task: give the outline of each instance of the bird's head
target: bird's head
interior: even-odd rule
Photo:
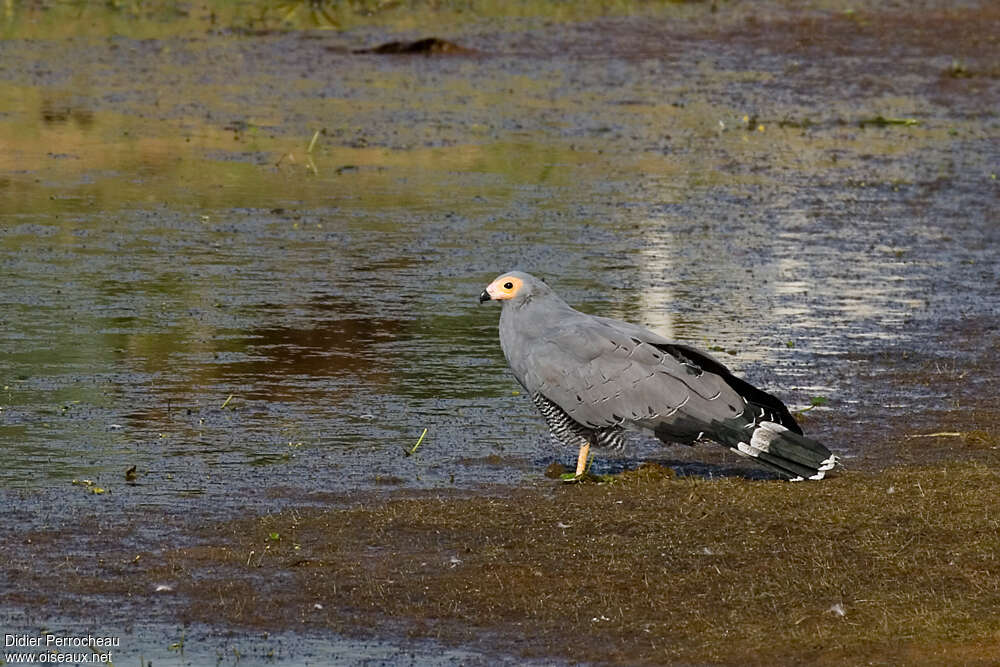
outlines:
[[[529,274],[518,271],[511,271],[501,275],[491,282],[481,294],[479,298],[480,303],[491,300],[504,302],[521,303],[542,292],[548,290],[547,286],[540,280]]]

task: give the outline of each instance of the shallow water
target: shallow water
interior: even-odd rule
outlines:
[[[478,292],[492,276],[514,265],[543,275],[571,302],[586,310],[631,319],[705,348],[801,408],[817,395],[830,401],[817,430],[854,410],[848,374],[828,371],[886,346],[921,347],[942,322],[996,309],[996,106],[996,80],[974,81],[981,89],[937,101],[934,88],[952,85],[920,48],[888,59],[861,90],[841,86],[861,65],[856,58],[780,53],[686,36],[681,50],[665,49],[650,26],[616,21],[574,24],[546,38],[543,30],[468,36],[480,54],[438,58],[353,55],[349,47],[381,40],[378,32],[60,40],[67,56],[55,64],[44,41],[2,41],[5,83],[0,117],[4,341],[2,436],[11,458],[0,474],[6,488],[46,487],[85,477],[145,504],[199,493],[211,504],[243,501],[233,487],[295,486],[335,491],[391,484],[473,486],[534,476],[559,452],[504,367],[494,332],[498,310],[475,303]],[[861,126],[859,121],[879,115],[917,120],[910,126]],[[864,446],[849,434],[832,446],[850,458]],[[885,408],[905,411],[912,397],[903,386]],[[417,457],[402,456],[426,427],[429,431]],[[135,464],[140,484],[125,487],[123,473]],[[595,54],[598,34],[610,46]]]
[[[69,656],[86,655],[90,663],[178,665],[238,665],[242,667],[279,664],[288,667],[323,665],[428,665],[433,667],[492,665],[557,665],[565,662],[548,660],[544,663],[490,653],[442,646],[431,641],[410,639],[403,643],[332,637],[327,633],[287,633],[263,632],[243,634],[224,634],[204,624],[176,624],[147,622],[129,623],[128,627],[104,625],[100,622],[48,617],[44,623],[44,634],[15,632],[12,637],[5,636],[5,655],[23,655],[41,665],[40,654],[47,654],[51,663],[54,657],[63,656],[63,663],[75,663]],[[35,626],[40,619],[0,613],[5,629]],[[74,645],[77,640],[101,642],[100,648]],[[30,645],[32,640],[40,640],[38,647]]]
[[[496,336],[497,308],[476,303],[484,284],[512,266],[543,275],[569,302],[589,312],[625,318],[704,348],[800,410],[818,396],[828,403],[808,413],[807,429],[857,466],[885,465],[895,457],[881,420],[982,394],[975,381],[943,387],[894,374],[909,354],[962,369],[983,363],[981,341],[998,314],[999,87],[991,51],[965,39],[967,24],[933,14],[908,22],[815,10],[804,18],[770,4],[751,21],[744,7],[715,15],[706,7],[667,8],[657,16],[615,16],[544,24],[537,16],[505,28],[490,20],[458,26],[449,36],[477,53],[442,57],[357,55],[350,50],[416,34],[378,23],[345,32],[125,31],[102,25],[49,40],[10,22],[0,46],[0,442],[5,454],[0,485],[21,520],[59,526],[68,519],[53,508],[112,511],[148,507],[175,516],[221,517],[320,494],[419,487],[468,489],[536,481],[549,463],[574,456],[551,445],[542,421],[506,370]],[[664,457],[682,464],[705,457],[639,440],[624,460]],[[879,117],[916,121],[909,124],[865,124]],[[415,456],[404,456],[426,427],[428,433]]]

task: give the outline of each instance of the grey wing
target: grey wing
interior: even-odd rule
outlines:
[[[592,429],[620,426],[650,430],[663,440],[693,442],[715,421],[739,416],[744,411],[745,401],[721,376],[682,361],[654,345],[667,340],[642,328],[602,318],[583,316],[561,330],[544,343],[529,351],[527,386],[557,404],[574,420]]]
[[[778,398],[756,387],[736,376],[719,360],[701,350],[685,344],[673,342],[643,327],[606,318],[595,317],[595,319],[655,347],[660,351],[668,353],[684,366],[689,372],[697,370],[706,371],[720,379],[724,384],[741,397],[743,403],[752,407],[751,413],[756,417],[761,417],[777,423],[800,435],[803,431],[784,403]]]

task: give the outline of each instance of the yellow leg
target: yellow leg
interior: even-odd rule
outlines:
[[[576,470],[576,477],[581,477],[584,473],[586,469],[590,450],[590,443],[586,442],[580,447]]]

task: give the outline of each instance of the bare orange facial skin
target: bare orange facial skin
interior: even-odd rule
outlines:
[[[486,290],[492,300],[503,300],[513,298],[521,288],[523,284],[522,280],[513,276],[505,276],[497,279],[488,286]]]

